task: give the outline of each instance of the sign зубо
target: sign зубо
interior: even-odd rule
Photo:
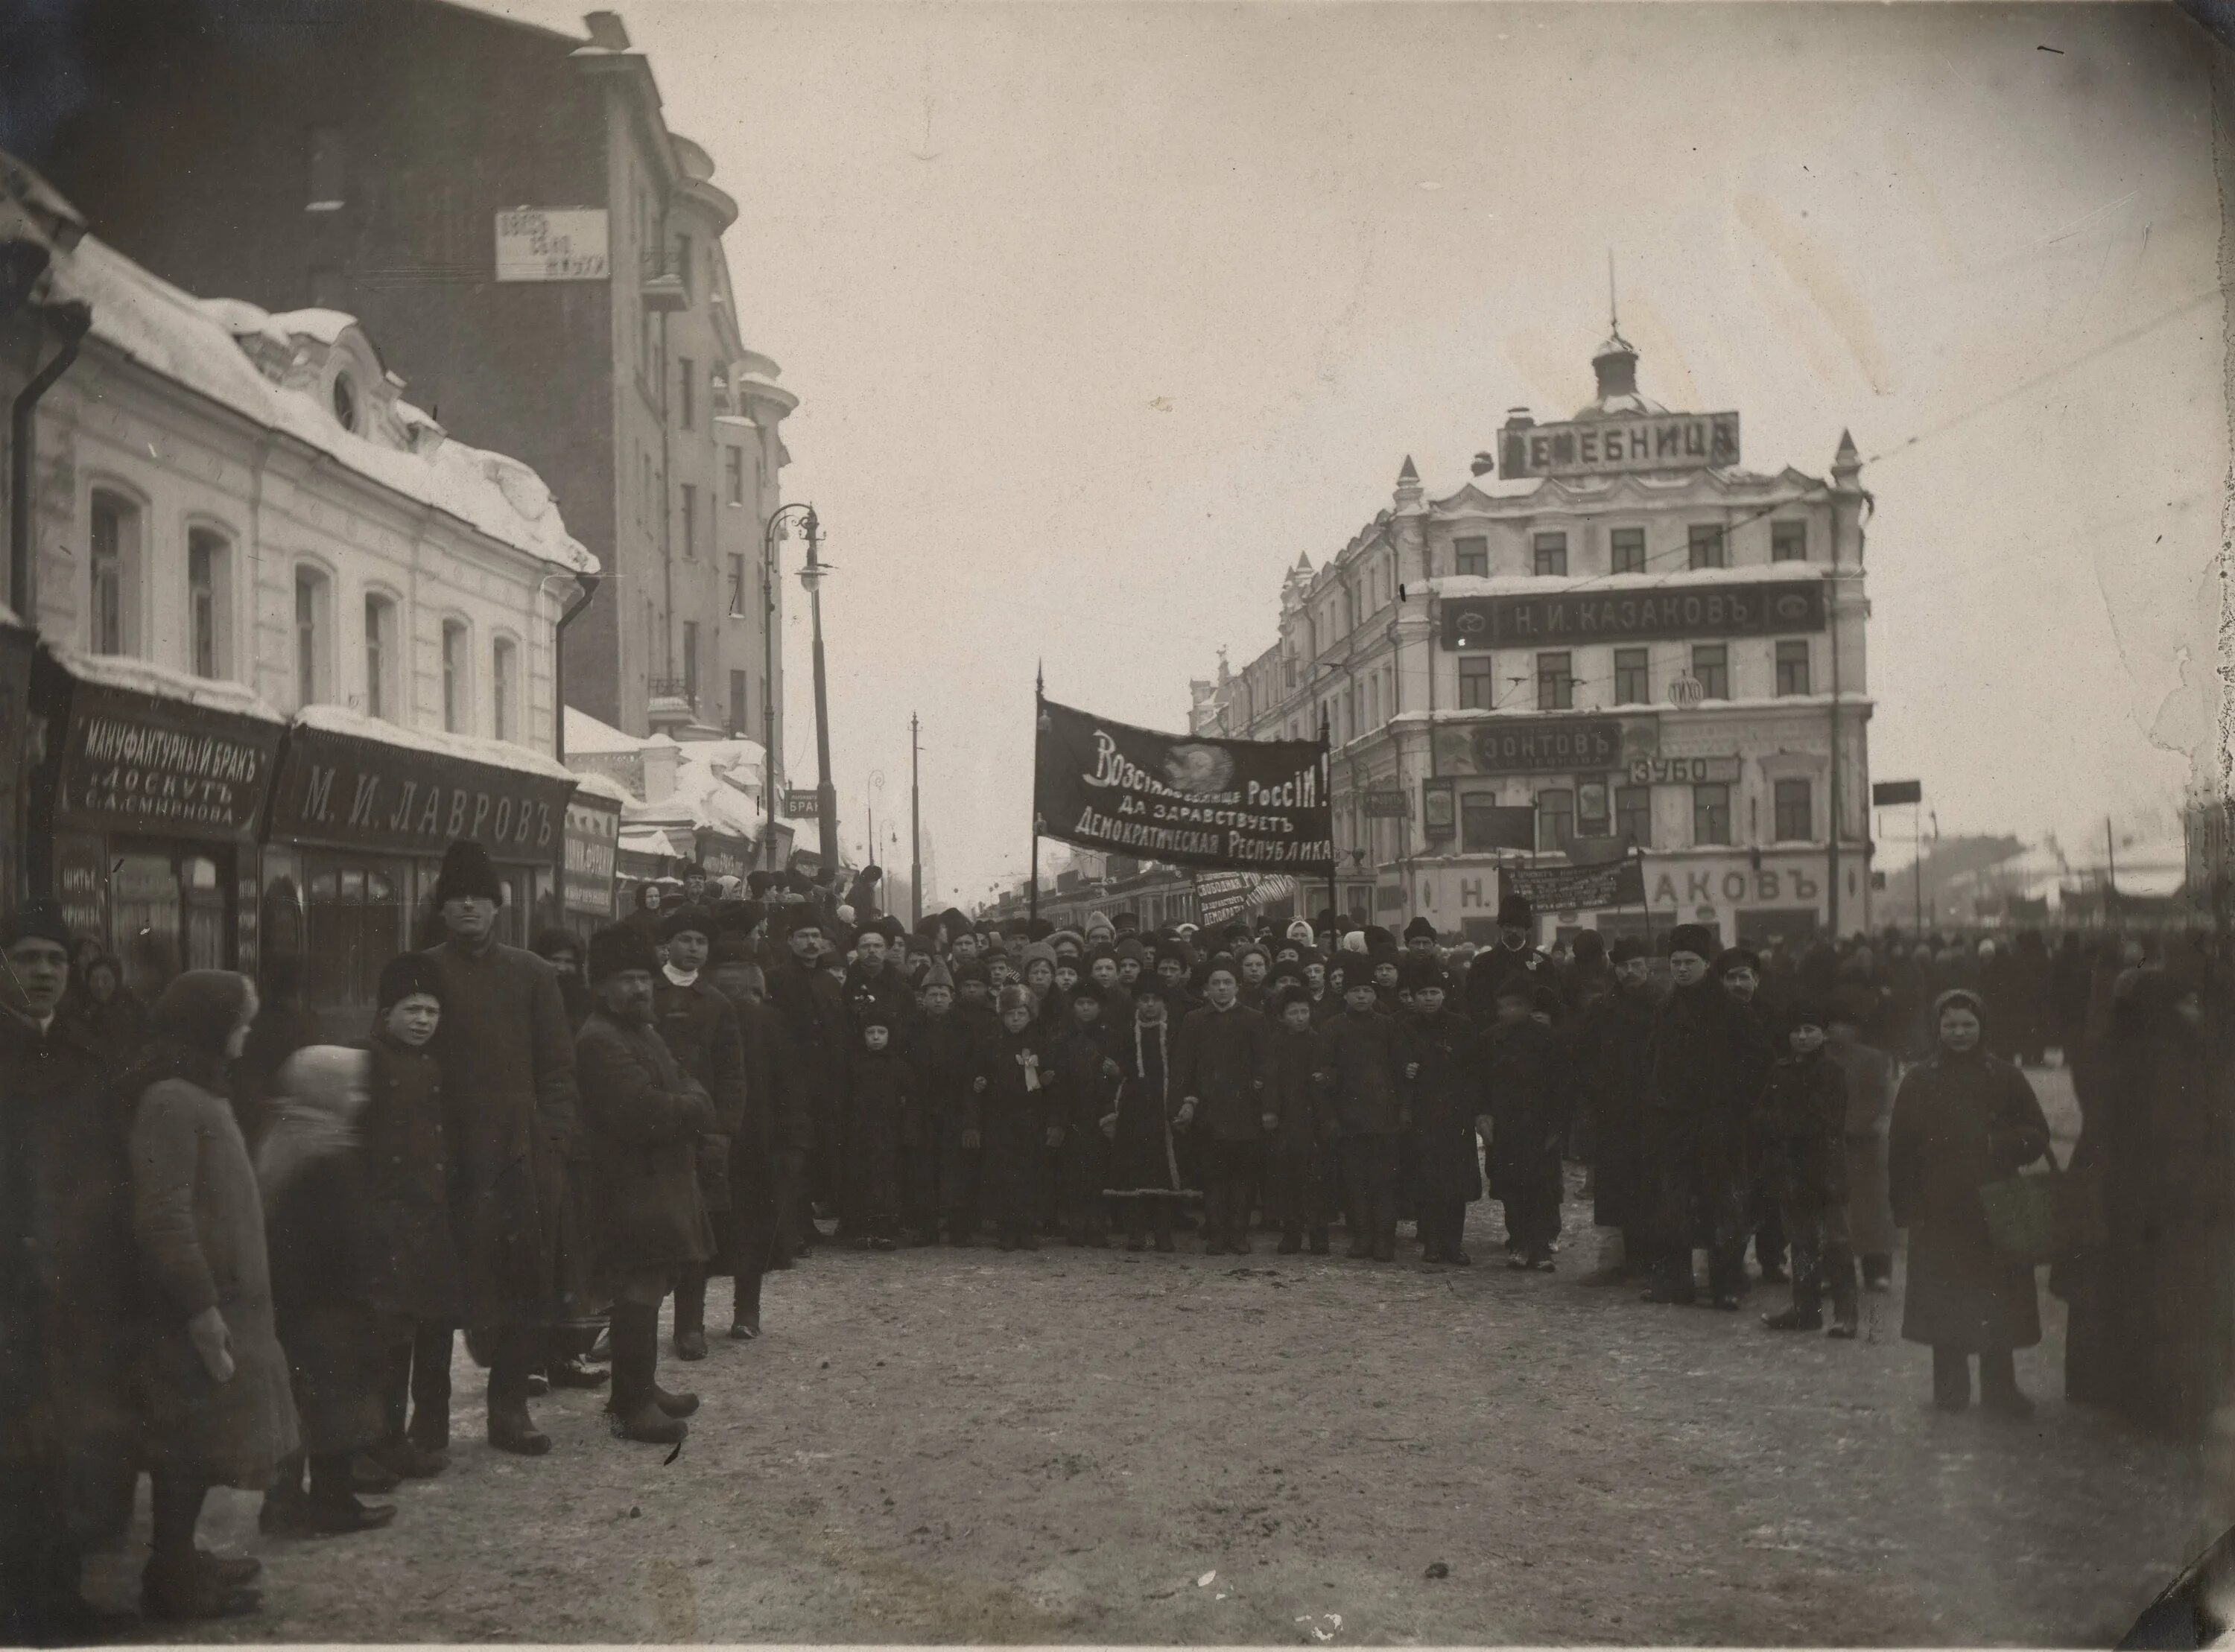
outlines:
[[[1609,642],[1817,632],[1825,629],[1824,589],[1819,580],[1624,591],[1600,587],[1543,595],[1485,597],[1448,597],[1442,601],[1443,646],[1448,650],[1471,650],[1599,640]]]

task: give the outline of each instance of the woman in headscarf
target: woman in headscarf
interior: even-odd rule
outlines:
[[[2013,1353],[2040,1342],[2041,1330],[2033,1268],[2004,1259],[1993,1246],[1979,1190],[2040,1159],[2049,1149],[2049,1131],[2038,1101],[2022,1073],[1983,1049],[1983,1007],[1977,993],[1960,988],[1942,994],[1935,1004],[1936,1055],[1905,1075],[1896,1099],[1889,1139],[1889,1190],[1895,1221],[1911,1234],[1903,1335],[1933,1348],[1935,1402],[1944,1410],[1961,1410],[1971,1402],[1970,1360],[1979,1361],[1981,1401],[1989,1408],[2020,1418],[2030,1414],[2033,1404],[2016,1388]]]
[[[257,1596],[198,1560],[193,1538],[201,1507],[213,1483],[262,1490],[300,1440],[285,1357],[277,1341],[263,1212],[253,1168],[226,1096],[227,1062],[239,1054],[258,1006],[253,985],[233,972],[198,970],[175,978],[151,1008],[148,1044],[119,1084],[135,1112],[130,1136],[134,1231],[148,1289],[142,1388],[147,1412],[146,1455],[153,1485],[153,1552],[143,1577],[142,1605],[150,1616],[168,1621],[229,1616],[256,1609]]]
[[[380,1252],[367,1159],[358,1126],[369,1100],[370,1056],[364,1050],[318,1044],[296,1052],[279,1074],[274,1120],[257,1155],[259,1189],[264,1202],[276,1327],[288,1361],[302,1439],[265,1499],[259,1527],[270,1535],[344,1535],[383,1525],[395,1517],[393,1505],[362,1505],[354,1495],[352,1459],[381,1442],[385,1349],[375,1301]]]
[[[98,954],[85,968],[79,1008],[80,1018],[102,1050],[115,1064],[128,1063],[137,1054],[147,1030],[147,1009],[124,983],[121,964],[106,952]]]

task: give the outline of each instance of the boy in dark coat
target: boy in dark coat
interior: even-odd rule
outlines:
[[[1482,1196],[1476,1120],[1485,1110],[1481,1040],[1475,1026],[1445,1008],[1451,984],[1441,963],[1430,952],[1407,957],[1404,978],[1411,1008],[1398,1027],[1395,1052],[1411,1115],[1419,1200],[1419,1231],[1425,1260],[1465,1265],[1471,1259],[1461,1246],[1467,1205]]]
[[[1248,1225],[1266,1136],[1269,1028],[1262,1015],[1240,1004],[1241,974],[1232,958],[1220,954],[1205,970],[1205,1006],[1190,1013],[1181,1023],[1175,1055],[1174,1081],[1183,1098],[1179,1122],[1201,1134],[1206,1147],[1206,1255],[1249,1253]]]
[[[981,1144],[979,1097],[973,1085],[980,1046],[998,1034],[1000,1022],[986,1002],[986,973],[974,960],[959,964],[952,974],[937,968],[925,979],[921,1012],[910,1028],[909,1052],[921,1090],[926,1137],[917,1156],[929,1166],[935,1178],[935,1193],[927,1215],[934,1234],[942,1224],[947,1244],[967,1247],[974,1242],[979,1223],[979,1156]]]
[[[368,1162],[358,1126],[369,1098],[370,1054],[334,1046],[311,1046],[292,1055],[279,1074],[275,1117],[257,1156],[276,1327],[287,1361],[301,1433],[301,1446],[284,1462],[259,1512],[259,1529],[273,1535],[338,1535],[382,1526],[395,1518],[394,1505],[362,1505],[353,1493],[352,1459],[381,1440],[386,1349],[375,1301],[382,1269]]]
[[[680,1269],[676,1282],[673,1331],[676,1356],[689,1361],[705,1358],[705,1309],[707,1282],[713,1261],[733,1254],[733,1200],[729,1175],[732,1144],[744,1120],[744,1057],[733,1009],[704,973],[716,929],[713,914],[705,907],[685,905],[668,915],[662,925],[666,957],[654,983],[654,1015],[661,1037],[679,1066],[706,1091],[714,1107],[715,1127],[698,1143],[698,1177],[702,1200],[717,1237],[714,1255],[705,1265]]]
[[[1002,989],[999,1001],[1000,1032],[980,1048],[973,1087],[979,1097],[984,1135],[980,1176],[981,1197],[1003,1250],[1038,1249],[1035,1228],[1041,1203],[1045,1149],[1059,1142],[1059,1128],[1051,1124],[1052,1088],[1044,1073],[1045,1051],[1033,1024],[1038,1009],[1028,988],[1012,984]]]
[[[421,954],[405,952],[389,961],[381,972],[372,1035],[368,1042],[370,1100],[363,1126],[377,1250],[374,1297],[388,1352],[383,1384],[383,1436],[371,1455],[388,1471],[403,1478],[429,1478],[447,1466],[453,1337],[461,1309],[456,1262],[448,1211],[449,1163],[439,1065],[429,1047],[440,1030],[440,979]]]
[[[1061,1222],[1072,1247],[1107,1248],[1105,1190],[1110,1166],[1110,1140],[1101,1126],[1121,1069],[1110,1054],[1110,1035],[1100,1022],[1104,999],[1101,988],[1090,978],[1073,988],[1070,1006],[1070,1026],[1051,1050],[1055,1090],[1055,1115],[1065,1133],[1057,1157]]]
[[[908,1063],[893,1046],[895,1018],[878,1002],[866,1000],[855,1009],[861,1047],[853,1055],[849,1114],[845,1132],[848,1206],[862,1249],[895,1250],[901,1199],[900,1165],[913,1144],[908,1139],[916,1115],[915,1083]]]
[[[1345,976],[1345,1013],[1323,1022],[1321,1034],[1333,1081],[1334,1110],[1343,1144],[1344,1184],[1353,1259],[1394,1260],[1396,1180],[1399,1139],[1411,1126],[1410,1111],[1399,1090],[1396,1022],[1379,1010],[1379,996],[1369,972],[1354,972]]]
[[[666,1394],[656,1382],[659,1306],[681,1270],[705,1263],[713,1250],[713,1237],[697,1179],[698,1139],[714,1129],[714,1109],[706,1090],[678,1066],[653,1025],[654,978],[659,966],[652,942],[639,929],[615,926],[592,936],[586,974],[598,1004],[576,1039],[584,1125],[597,1180],[598,1263],[602,1281],[612,1296],[613,1386],[606,1410],[615,1435],[646,1443],[678,1444],[687,1432],[682,1419],[698,1408],[696,1395]]]
[[[1815,1330],[1822,1328],[1821,1303],[1827,1288],[1833,1305],[1832,1336],[1852,1340],[1858,1331],[1855,1263],[1849,1242],[1845,1131],[1848,1092],[1844,1069],[1825,1050],[1825,1011],[1812,1003],[1800,1003],[1787,1014],[1789,1055],[1771,1068],[1759,1106],[1755,1132],[1761,1152],[1758,1182],[1765,1196],[1778,1200],[1793,1257],[1793,1300],[1787,1309],[1763,1316],[1766,1327],[1778,1330]]]
[[[1644,1133],[1646,1162],[1657,1168],[1655,1246],[1658,1277],[1643,1296],[1651,1302],[1690,1303],[1696,1295],[1691,1253],[1696,1244],[1708,1249],[1714,1306],[1736,1312],[1744,1287],[1743,1256],[1748,1233],[1747,1141],[1752,1120],[1752,1099],[1739,1106],[1739,1087],[1755,1065],[1756,1030],[1723,987],[1710,976],[1710,960],[1720,950],[1708,925],[1680,924],[1673,933],[1669,962],[1673,988],[1655,1010]]]
[[[1716,961],[1716,974],[1750,1031],[1735,1080],[1737,1106],[1749,1112],[1758,1105],[1762,1086],[1779,1056],[1786,1035],[1782,1011],[1761,993],[1762,963],[1759,954],[1747,946],[1728,948]],[[1786,1283],[1791,1277],[1785,1267],[1787,1243],[1777,1198],[1763,1187],[1758,1162],[1764,1151],[1763,1144],[1750,1133],[1747,1141],[1748,1211],[1760,1276],[1765,1283]]]
[[[1564,1040],[1548,1022],[1559,998],[1552,988],[1516,970],[1496,988],[1497,1022],[1485,1040],[1485,1087],[1490,1095],[1491,1184],[1504,1205],[1510,1246],[1509,1268],[1551,1272],[1553,1242],[1558,1237],[1563,1187],[1561,1156],[1572,1117],[1572,1080]]]
[[[1338,1137],[1331,1092],[1332,1075],[1325,1048],[1314,1024],[1314,1003],[1305,985],[1298,980],[1282,984],[1275,994],[1267,1111],[1275,1121],[1268,1149],[1264,1202],[1268,1218],[1282,1230],[1276,1252],[1291,1256],[1302,1250],[1307,1235],[1314,1255],[1328,1253],[1328,1230],[1334,1202],[1326,1175],[1327,1145]]]

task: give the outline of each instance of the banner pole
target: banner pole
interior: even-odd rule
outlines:
[[[1044,663],[1036,662],[1035,694],[1036,728],[1035,748],[1034,795],[1032,804],[1032,835],[1028,891],[1028,923],[1036,927],[1039,917],[1039,859],[1040,817],[1038,804],[1039,774],[1039,749],[1038,731],[1045,730],[1050,724],[1045,707]]]
[[[1638,865],[1641,896],[1641,910],[1647,928],[1648,952],[1655,950],[1656,944],[1652,921],[1649,894],[1645,886],[1642,849],[1633,844],[1631,853]]]
[[[1334,853],[1333,837],[1334,813],[1333,803],[1330,728],[1325,703],[1321,706],[1320,730],[1322,790],[1329,814],[1331,857]],[[1327,878],[1328,909],[1334,917],[1337,938],[1328,944],[1330,951],[1338,944],[1346,921],[1340,909],[1337,886],[1338,859],[1331,859]]]

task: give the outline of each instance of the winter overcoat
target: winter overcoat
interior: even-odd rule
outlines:
[[[369,1042],[370,1095],[362,1124],[376,1252],[375,1303],[383,1315],[455,1327],[462,1314],[456,1256],[450,1223],[449,1191],[451,1171],[439,1061],[427,1049],[411,1049],[377,1034]]]
[[[1848,1100],[1845,1072],[1836,1059],[1821,1049],[1810,1056],[1788,1056],[1774,1064],[1765,1081],[1757,1113],[1756,1129],[1761,1156],[1757,1181],[1763,1196],[1779,1202],[1825,1209],[1845,1204],[1848,1192],[1845,1132]]]
[[[449,939],[426,952],[442,984],[443,1022],[438,1043],[452,1174],[453,1219],[465,1322],[471,1328],[547,1323],[569,1308],[563,1297],[585,1287],[583,1279],[559,1280],[559,1258],[580,1259],[587,1248],[567,1232],[573,1217],[567,1194],[567,1160],[579,1113],[574,1054],[556,971],[532,952],[493,942],[476,951]]]
[[[1117,1198],[1187,1193],[1179,1167],[1174,1121],[1180,1104],[1180,1094],[1170,1081],[1171,1033],[1169,1022],[1145,1027],[1137,1022],[1118,1031],[1111,1047],[1122,1073],[1111,1103],[1117,1116],[1106,1191]]]
[[[1223,1011],[1206,1006],[1190,1012],[1180,1024],[1175,1055],[1175,1083],[1183,1099],[1196,1101],[1196,1115],[1190,1128],[1208,1139],[1253,1142],[1263,1139],[1261,1115],[1263,1112],[1269,1054],[1269,1028],[1263,1015],[1236,1004]]]
[[[1002,1028],[978,1049],[978,1076],[986,1081],[979,1099],[983,1133],[980,1197],[986,1214],[998,1224],[1019,1228],[1037,1219],[1045,1201],[1045,1139],[1054,1102],[1051,1077],[1052,1065],[1039,1030],[1029,1025],[1020,1035]]]
[[[1710,979],[1670,990],[1655,1012],[1644,1135],[1646,1159],[1658,1176],[1655,1225],[1668,1245],[1728,1244],[1745,1231],[1748,1180],[1747,1146],[1755,1097],[1740,1095],[1744,1074],[1759,1070],[1758,1028],[1718,983]]]
[[[1397,1054],[1398,1022],[1373,1009],[1361,1014],[1347,1009],[1327,1021],[1320,1029],[1334,1078],[1334,1101],[1340,1133],[1345,1137],[1399,1135],[1405,1127]]]
[[[698,1171],[702,1200],[710,1215],[726,1214],[733,1205],[729,1169],[732,1140],[742,1126],[746,1106],[743,1051],[734,1009],[703,973],[689,986],[678,985],[663,972],[654,976],[654,1019],[662,1040],[680,1067],[706,1090],[714,1107],[715,1126],[698,1145]]]
[[[855,1051],[851,1058],[849,1100],[844,1135],[848,1209],[858,1219],[888,1222],[897,1218],[902,1208],[901,1159],[914,1146],[909,1140],[916,1114],[915,1080],[908,1063],[889,1046],[882,1052]]]
[[[1653,1198],[1643,1148],[1644,1098],[1649,1079],[1655,999],[1649,985],[1617,985],[1592,1002],[1577,1028],[1574,1041],[1581,1104],[1590,1108],[1595,1223],[1602,1226],[1636,1228],[1648,1222]]]
[[[1484,1079],[1493,1128],[1488,1159],[1492,1195],[1507,1198],[1530,1177],[1558,1179],[1562,1145],[1567,1140],[1574,1105],[1574,1087],[1568,1044],[1559,1033],[1531,1018],[1492,1026],[1484,1036]]]
[[[1845,1132],[1850,1230],[1852,1246],[1858,1256],[1891,1256],[1896,1248],[1897,1236],[1888,1198],[1888,1140],[1897,1073],[1893,1059],[1881,1049],[1858,1042],[1834,1055],[1845,1074],[1847,1095]]]
[[[705,1089],[681,1068],[652,1026],[619,1021],[600,1009],[590,1015],[576,1040],[583,1121],[594,1190],[595,1268],[604,1283],[705,1262],[713,1253],[713,1233],[700,1195],[697,1170],[698,1138],[711,1132],[715,1111]]]
[[[344,1141],[298,1164],[266,1188],[265,1224],[276,1330],[287,1359],[304,1451],[313,1456],[355,1453],[377,1444],[385,1431],[381,1401],[387,1354],[375,1294],[384,1282],[383,1237],[377,1225],[364,1141]],[[290,1127],[284,1106],[268,1140]]]
[[[1909,1341],[1971,1352],[2002,1351],[2035,1345],[2042,1337],[2034,1270],[2002,1261],[1990,1244],[1980,1188],[2038,1160],[2049,1149],[2048,1125],[2030,1086],[2017,1069],[1978,1050],[1960,1055],[1943,1051],[1906,1074],[1897,1096],[1890,1135],[1890,1190],[1894,1218],[1910,1235],[1903,1335]]]
[[[799,1133],[809,1134],[807,1142],[790,1141],[787,1146],[812,1150],[819,1140],[837,1136],[852,1043],[851,1025],[841,984],[825,970],[789,957],[766,971],[768,1002],[785,1020],[804,1107],[804,1123]]]
[[[146,1281],[147,1336],[142,1368],[150,1467],[177,1477],[258,1490],[270,1485],[279,1460],[298,1448],[299,1436],[285,1357],[277,1339],[264,1218],[254,1172],[231,1107],[218,1094],[186,1077],[168,1077],[149,1086],[139,1100],[131,1132],[134,1230]],[[214,1306],[227,1326],[235,1370],[222,1384],[209,1375],[187,1333],[187,1321]]]
[[[0,1009],[0,1484],[10,1505],[0,1518],[91,1547],[120,1535],[131,1516],[140,1428],[134,1388],[138,1267],[133,1237],[128,1103],[111,1088],[113,1068],[81,1022],[57,1018],[44,1030]]]
[[[1315,1229],[1327,1226],[1340,1201],[1327,1175],[1329,1146],[1340,1137],[1333,1095],[1333,1070],[1325,1041],[1316,1028],[1300,1031],[1276,1022],[1272,1031],[1268,1109],[1280,1120],[1268,1154],[1263,1194],[1268,1220],[1287,1229]]]
[[[1099,1024],[1082,1028],[1074,1021],[1068,1032],[1052,1042],[1050,1053],[1056,1087],[1052,1120],[1065,1131],[1057,1161],[1059,1198],[1072,1211],[1100,1198],[1111,1175],[1111,1140],[1102,1131],[1100,1120],[1109,1113],[1118,1075],[1111,1048],[1110,1031]]]
[[[1420,1199],[1434,1203],[1472,1202],[1484,1194],[1476,1118],[1490,1109],[1485,1082],[1485,1050],[1482,1031],[1471,1017],[1440,1009],[1432,1015],[1409,1014],[1396,1023],[1395,1057],[1412,1121],[1414,1182]]]

